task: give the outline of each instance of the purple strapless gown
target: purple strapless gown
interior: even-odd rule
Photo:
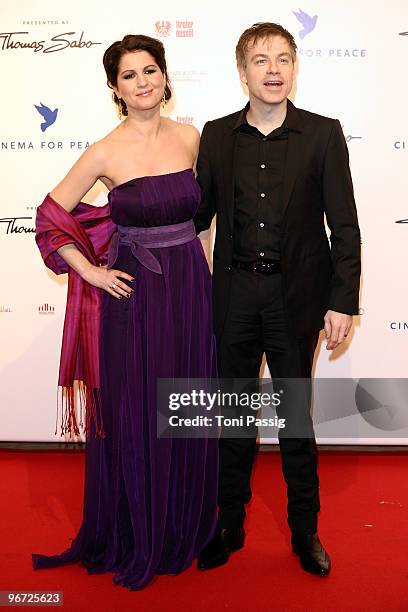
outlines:
[[[149,249],[161,266],[162,274],[154,273],[133,256],[130,245],[119,244],[117,259],[113,267],[135,276],[134,291],[130,299],[119,300],[104,292],[101,322],[101,394],[105,439],[89,437],[86,444],[86,458],[83,521],[79,531],[69,548],[59,555],[50,556],[33,554],[33,565],[36,569],[78,562],[91,573],[114,572],[113,583],[135,590],[142,588],[157,574],[176,574],[187,568],[210,539],[216,524],[218,465],[218,441],[214,439],[156,439],[156,381],[157,377],[206,378],[216,375],[215,341],[212,331],[211,298],[211,277],[200,241],[196,238],[184,244]],[[163,175],[137,178],[115,187],[109,194],[112,220],[120,226],[157,227],[186,222],[194,216],[199,203],[200,191],[192,169]]]

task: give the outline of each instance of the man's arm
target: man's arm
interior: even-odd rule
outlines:
[[[209,123],[207,122],[204,126],[201,137],[196,168],[197,172],[197,180],[201,189],[201,202],[198,210],[194,218],[194,223],[197,234],[209,228],[216,211],[213,178],[211,167],[211,156],[209,142]]]
[[[361,267],[360,258],[360,234],[352,181],[349,165],[349,156],[347,147],[340,123],[335,119],[330,136],[326,152],[323,170],[323,191],[324,205],[327,222],[331,233],[331,255],[333,274],[328,309],[325,318],[325,329],[328,342],[327,349],[332,349],[342,342],[352,325],[351,315],[358,314],[359,292]]]

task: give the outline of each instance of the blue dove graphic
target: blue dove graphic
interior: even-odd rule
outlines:
[[[44,119],[44,122],[40,125],[42,132],[43,132],[55,122],[57,117],[58,107],[53,111],[41,102],[40,106],[34,105],[37,110]]]
[[[299,31],[299,35],[302,40],[307,34],[313,31],[316,25],[317,15],[312,17],[303,11],[299,8],[299,12],[298,13],[294,11],[293,12],[296,17],[303,27],[303,29]]]

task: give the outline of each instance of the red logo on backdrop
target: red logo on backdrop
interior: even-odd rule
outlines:
[[[176,20],[175,25],[175,37],[190,38],[194,37],[193,21],[185,20]],[[155,23],[155,27],[156,35],[162,38],[170,36],[172,29],[172,22],[164,20],[160,20]]]
[[[44,304],[38,307],[38,313],[41,314],[55,314],[55,308],[47,303]]]
[[[193,21],[181,21],[177,20],[176,23],[176,37],[181,37],[190,38],[194,36],[193,23]]]
[[[163,38],[169,36],[171,31],[171,22],[162,20],[161,21],[157,21],[155,24],[155,28],[157,35]]]
[[[179,123],[183,124],[187,124],[192,125],[193,121],[193,117],[191,116],[177,116],[176,121]]]

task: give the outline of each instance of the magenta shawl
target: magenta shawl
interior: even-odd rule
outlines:
[[[46,266],[57,274],[68,273],[68,291],[61,351],[58,385],[62,390],[62,413],[61,434],[69,433],[80,434],[80,428],[89,436],[91,429],[90,425],[92,419],[96,435],[104,437],[99,398],[99,331],[102,290],[91,285],[85,281],[62,259],[57,250],[66,244],[74,244],[93,265],[106,265],[110,239],[117,228],[110,216],[109,205],[97,207],[80,202],[70,214],[48,194],[37,210],[36,221],[36,242]],[[74,399],[74,380],[78,383],[80,401],[78,416]],[[84,429],[84,411],[86,416]]]

